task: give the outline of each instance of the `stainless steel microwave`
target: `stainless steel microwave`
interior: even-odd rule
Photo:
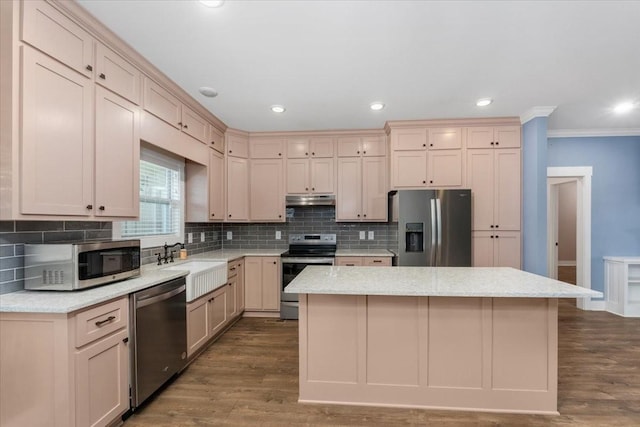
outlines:
[[[34,290],[50,290],[73,291],[110,283],[139,275],[140,271],[140,240],[125,240],[103,242],[52,244],[25,244],[25,289]]]

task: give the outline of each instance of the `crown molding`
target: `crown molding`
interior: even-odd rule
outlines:
[[[468,118],[446,119],[405,120],[386,121],[384,129],[388,134],[391,129],[426,127],[456,127],[479,126],[507,126],[511,125],[520,126],[519,117],[484,117],[482,118]]]
[[[560,138],[583,137],[604,137],[627,136],[640,136],[640,128],[626,128],[624,129],[566,129],[548,130],[547,135],[548,138]]]
[[[547,117],[558,107],[554,106],[537,106],[532,108],[524,113],[520,115],[521,124],[524,124],[529,121],[537,117]]]

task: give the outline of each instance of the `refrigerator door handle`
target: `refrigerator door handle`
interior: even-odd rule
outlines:
[[[429,256],[430,266],[436,266],[436,199],[431,199],[430,202],[431,214],[430,218],[431,222],[431,242]]]
[[[442,221],[441,206],[441,202],[439,198],[435,200],[436,207],[437,223],[437,246],[436,265],[439,266],[442,261]]]

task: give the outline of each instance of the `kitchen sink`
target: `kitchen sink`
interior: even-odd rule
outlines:
[[[223,285],[227,282],[227,263],[223,261],[203,261],[192,261],[164,268],[168,270],[186,270],[190,272],[186,279],[186,301],[190,302],[214,290]]]

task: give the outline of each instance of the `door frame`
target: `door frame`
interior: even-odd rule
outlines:
[[[548,204],[547,215],[548,276],[553,278],[556,273],[552,273],[551,269],[557,269],[557,260],[555,243],[557,238],[557,223],[558,199],[557,186],[563,182],[576,181],[577,194],[576,209],[577,207],[576,218],[577,227],[576,234],[576,273],[577,285],[587,289],[591,289],[591,193],[592,167],[587,166],[583,167],[547,167],[547,200]],[[599,310],[604,309],[604,303],[592,301],[590,297],[576,299],[577,307],[584,310]]]

